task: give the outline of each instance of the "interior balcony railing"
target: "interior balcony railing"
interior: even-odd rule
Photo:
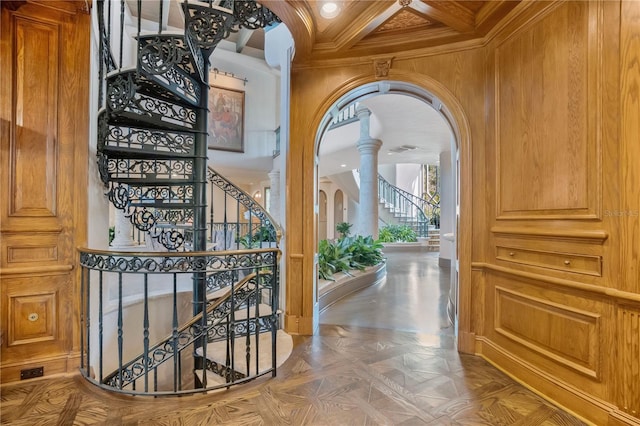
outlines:
[[[328,130],[332,130],[345,125],[356,122],[359,120],[356,112],[359,102],[354,102],[343,109],[334,117],[328,129]]]
[[[81,374],[98,387],[122,393],[138,395],[165,395],[187,394],[225,388],[251,380],[263,375],[276,373],[276,334],[278,327],[278,290],[277,269],[279,252],[276,248],[226,252],[136,253],[80,249],[82,315],[81,352]],[[194,275],[205,275],[206,291],[200,294],[194,287]]]

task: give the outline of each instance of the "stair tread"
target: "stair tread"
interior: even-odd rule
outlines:
[[[146,125],[151,129],[158,130],[162,129],[165,130],[187,133],[196,133],[198,132],[194,125],[185,126],[167,121],[158,122],[153,120],[153,118],[146,115],[139,114],[124,111],[119,113],[116,115],[110,115],[108,122],[110,124],[125,125],[130,127],[134,127],[141,124]]]
[[[206,375],[207,379],[207,383],[206,387],[212,387],[221,385],[225,385],[227,382],[223,377],[208,370],[205,370]],[[194,369],[194,373],[198,378],[201,383],[203,382],[203,369]],[[227,389],[223,387],[223,388],[211,391],[212,393],[222,391]]]
[[[236,321],[246,320],[248,316],[254,319],[255,309],[255,304],[249,308],[249,313],[246,307],[241,308],[235,311],[234,317]],[[258,304],[258,317],[264,317],[272,315],[273,311],[270,305],[264,304]]]
[[[136,67],[129,67],[118,70],[114,70],[107,75],[107,81],[118,75],[134,74],[134,79],[136,86],[136,92],[146,96],[177,104],[184,107],[190,107],[192,108],[198,105],[193,100],[184,97],[167,89],[154,75],[142,70],[140,70]]]
[[[226,380],[223,377],[216,374],[208,370],[204,370],[206,371],[207,379],[207,385],[208,387],[222,384],[226,384]],[[194,371],[202,383],[202,369],[195,369]]]
[[[187,159],[194,158],[194,154],[184,153],[179,153],[167,151],[134,148],[128,147],[119,147],[111,145],[106,145],[101,151],[107,155],[109,159],[155,159],[160,158],[165,159]],[[119,154],[127,154],[125,155],[117,155]]]
[[[252,376],[269,370],[272,366],[271,336],[271,332],[260,333],[258,343],[259,343],[260,357],[258,361],[258,372],[255,371],[256,364],[255,360],[256,352],[256,337],[254,333],[249,336],[250,344],[250,358],[249,369],[247,372],[246,357],[246,336],[236,337],[234,345],[234,370],[246,376]],[[276,365],[281,365],[289,356],[293,347],[292,337],[282,330],[277,330],[276,335]],[[212,342],[207,344],[207,358],[212,361],[222,365],[226,365],[226,355],[227,343],[224,339],[223,341]],[[195,351],[197,356],[202,356],[203,352],[202,346]]]

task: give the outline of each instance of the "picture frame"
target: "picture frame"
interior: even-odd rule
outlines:
[[[208,125],[208,148],[210,149],[244,153],[244,111],[245,91],[226,88],[210,85],[208,105],[209,110]]]

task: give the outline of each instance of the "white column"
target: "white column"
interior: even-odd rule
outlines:
[[[357,147],[360,154],[360,179],[359,208],[358,233],[364,236],[372,235],[375,240],[378,236],[378,181],[377,177],[378,173],[378,152],[383,143],[380,140],[372,139],[369,134],[369,127],[370,111],[364,107],[359,106],[356,112],[360,121],[360,138],[357,143]]]
[[[280,216],[280,170],[275,169],[268,173],[270,181],[270,210],[269,212],[272,218],[279,224],[281,223]]]
[[[281,251],[280,284],[280,309],[286,313],[286,292],[287,284],[286,279],[285,260],[288,255],[285,236],[286,232],[287,212],[286,206],[287,190],[287,164],[289,141],[290,97],[291,75],[291,64],[295,49],[292,35],[285,25],[278,25],[274,28],[265,30],[265,59],[270,66],[280,70],[280,155],[273,161],[273,169],[280,170],[279,187],[278,217],[273,219],[278,220],[283,234],[281,238],[279,247]],[[314,312],[314,329],[316,329],[320,313]],[[272,200],[272,206],[276,204]]]
[[[114,238],[110,246],[113,248],[124,248],[131,247],[136,245],[132,238],[132,226],[129,220],[125,215],[123,211],[119,209],[115,209],[115,233]]]

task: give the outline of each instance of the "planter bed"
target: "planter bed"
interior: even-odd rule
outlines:
[[[386,262],[383,262],[378,265],[367,267],[362,271],[358,270],[350,270],[349,272],[352,276],[342,272],[334,274],[335,281],[318,279],[319,301],[319,310],[322,311],[335,302],[352,293],[380,282],[386,275]]]

